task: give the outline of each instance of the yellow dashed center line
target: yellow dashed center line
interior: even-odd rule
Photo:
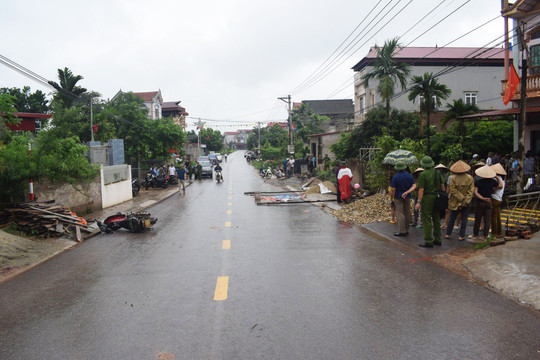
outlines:
[[[232,200],[232,196],[228,196],[230,197],[227,199]]]
[[[214,296],[214,301],[220,301],[227,300],[228,292],[229,277],[227,276],[218,276]]]
[[[226,214],[227,212],[227,216],[228,215],[232,214],[232,210],[227,210]]]
[[[230,202],[228,202],[228,206],[232,206],[232,203]]]
[[[222,247],[223,250],[229,250],[231,247],[231,240],[223,240]]]
[[[233,224],[229,221],[227,221],[226,223],[225,221],[225,226],[226,228],[230,228],[232,225]]]

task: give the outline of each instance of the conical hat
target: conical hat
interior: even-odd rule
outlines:
[[[475,169],[482,166],[486,165],[485,163],[480,161],[481,162],[474,163],[472,166],[473,169]]]
[[[461,160],[459,160],[450,167],[450,171],[456,174],[468,172],[471,168],[468,164]]]
[[[506,176],[507,174],[507,173],[503,167],[500,163],[499,163],[492,165],[489,167],[495,171],[497,175],[502,175]]]
[[[438,164],[436,167],[435,165],[435,169],[441,169],[448,170],[448,168],[443,164],[442,163]]]
[[[423,172],[424,170],[424,169],[420,167],[416,169],[413,173],[414,174],[418,172]]]
[[[492,178],[496,176],[496,172],[487,165],[485,165],[475,170],[476,175],[483,178]]]

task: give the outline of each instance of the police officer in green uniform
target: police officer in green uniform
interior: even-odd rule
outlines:
[[[440,172],[434,169],[434,162],[431,157],[425,156],[420,163],[424,170],[419,176],[417,185],[418,191],[418,202],[415,207],[417,211],[421,208],[421,216],[423,224],[424,240],[424,244],[419,244],[420,247],[424,247],[431,248],[435,245],[441,245],[441,239],[440,216],[439,210],[435,208],[435,202],[437,195],[439,189],[444,191],[444,181]]]

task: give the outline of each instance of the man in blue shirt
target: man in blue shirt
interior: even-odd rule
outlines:
[[[179,196],[180,194],[180,187],[182,187],[182,193],[185,194],[185,187],[186,171],[185,167],[182,163],[178,169],[177,167],[177,174],[179,185]]]
[[[405,171],[406,166],[403,162],[399,162],[395,165],[395,169],[399,172],[393,176],[391,182],[391,197],[394,201],[397,220],[399,228],[399,232],[392,235],[397,236],[404,236],[408,235],[408,231],[411,220],[411,214],[410,201],[411,197],[410,193],[415,190],[416,186],[412,175]]]

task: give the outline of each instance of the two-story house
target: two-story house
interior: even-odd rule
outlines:
[[[143,99],[145,107],[147,107],[148,111],[148,115],[149,119],[158,119],[162,117],[163,105],[163,100],[160,89],[159,91],[145,92],[135,92],[132,94]]]
[[[525,121],[521,130],[519,125],[521,90],[521,82],[517,85],[517,90],[511,99],[512,109],[506,112],[516,116],[514,149],[518,151],[518,139],[522,138],[524,147],[522,151],[532,150],[535,155],[540,155],[540,0],[517,0],[511,5],[507,0],[503,0],[501,14],[505,18],[506,50],[505,55],[508,63],[512,62],[519,77],[526,76],[526,96]],[[505,79],[502,83],[502,95],[504,95],[509,74],[507,69]],[[522,62],[523,58],[527,64],[527,73],[522,75]],[[512,53],[509,44],[514,44]],[[514,24],[509,26],[510,18]]]
[[[140,98],[144,101],[144,105],[148,111],[148,119],[158,119],[163,117],[163,100],[160,89],[159,91],[145,92],[133,92],[132,94]],[[120,94],[125,92],[121,90],[111,99],[113,100]]]
[[[500,97],[500,83],[504,78],[504,52],[497,48],[447,47],[405,47],[395,51],[393,55],[397,62],[402,62],[410,65],[410,76],[421,76],[427,72],[439,75],[438,81],[450,88],[452,92],[447,102],[451,103],[456,99],[462,98],[467,104],[475,104],[481,109],[505,109]],[[375,106],[383,103],[381,98],[377,91],[378,83],[375,79],[369,82],[369,87],[365,87],[362,76],[371,70],[378,54],[375,48],[371,48],[368,54],[353,67],[355,74],[354,87],[355,123],[360,124],[369,110]],[[420,101],[412,102],[408,100],[408,93],[396,87],[395,91],[396,95],[391,102],[391,106],[399,110],[420,111]],[[438,110],[445,111],[444,107]]]
[[[184,107],[179,105],[181,101],[175,101],[173,102],[163,102],[162,109],[162,115],[164,118],[168,117],[172,117],[174,123],[180,126],[185,130],[186,126],[186,116],[189,116],[189,114]]]

